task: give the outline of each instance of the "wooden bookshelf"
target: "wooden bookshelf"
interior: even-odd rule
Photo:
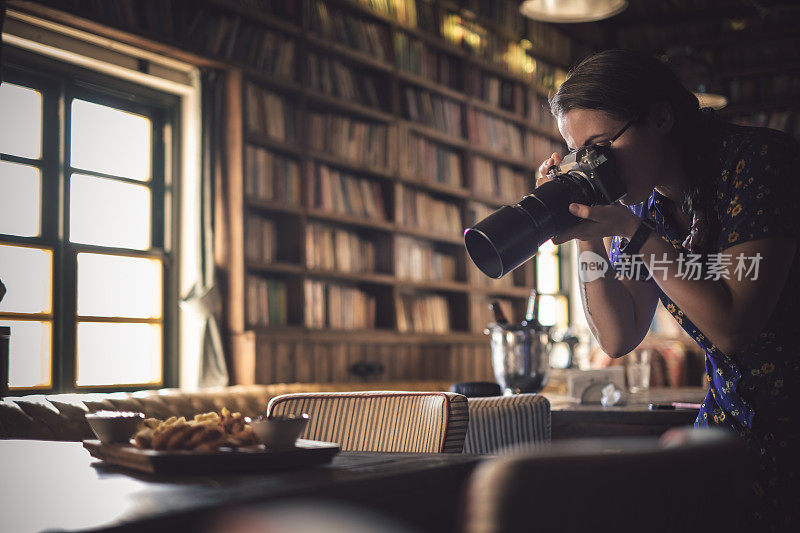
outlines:
[[[291,381],[307,375],[299,360],[319,366],[330,379],[353,379],[341,365],[358,360],[385,360],[385,379],[441,378],[455,381],[492,379],[482,321],[488,299],[501,298],[510,302],[516,317],[521,317],[536,271],[530,262],[494,286],[480,278],[463,247],[462,229],[475,222],[469,217],[473,201],[493,208],[518,198],[492,194],[478,188],[473,170],[479,157],[525,181],[522,190],[533,189],[533,173],[553,148],[564,149],[553,123],[532,110],[551,89],[532,76],[522,76],[442,37],[442,19],[460,6],[441,0],[415,0],[430,9],[432,27],[414,27],[356,0],[326,0],[326,14],[315,13],[318,0],[288,0],[282,9],[292,16],[257,9],[258,0],[201,0],[182,23],[178,16],[168,41],[110,13],[96,13],[97,2],[85,0],[26,2],[12,1],[10,7],[29,10],[76,26],[94,29],[141,46],[229,72],[227,166],[229,194],[220,217],[228,221],[228,256],[220,266],[225,275],[226,326],[234,364],[249,365],[234,372],[242,381]],[[428,60],[447,67],[447,73],[401,67],[394,40],[399,33],[419,42]],[[467,123],[470,116],[515,133],[518,154],[473,138]],[[249,34],[268,35],[283,63],[261,60],[257,51],[240,48],[234,29],[250,25]],[[399,239],[425,257],[420,278],[397,275]],[[385,105],[369,105],[359,98],[319,88],[336,86],[351,90],[364,90],[357,81],[367,73]],[[571,61],[569,49],[530,56],[545,68],[562,71]],[[496,39],[521,39],[482,14],[466,10],[470,23],[483,25]],[[420,220],[445,219],[449,230],[404,222],[405,197],[411,195]],[[181,43],[181,24],[212,27],[225,18],[224,34],[211,31],[201,43],[195,30],[192,42]],[[402,152],[418,159],[422,172],[401,171],[400,148],[414,138],[422,152]],[[190,9],[190,0],[143,0],[141,10]],[[334,28],[320,28],[323,19],[342,16],[360,37],[334,35]],[[434,115],[411,118],[407,90],[434,107]],[[320,57],[319,77],[312,86],[307,61],[311,54]],[[329,266],[357,260],[369,266],[363,272]],[[314,227],[331,230],[324,243],[313,241]],[[339,242],[359,243],[363,250],[343,250]],[[316,265],[317,253],[331,254],[324,266]],[[438,211],[445,205],[458,219]],[[321,286],[326,301],[315,301]],[[410,323],[428,323],[418,332]],[[251,175],[258,166],[258,184]],[[269,245],[269,252],[252,248]],[[377,55],[368,48],[383,47]]]
[[[712,73],[719,85],[715,90],[728,97],[729,104],[718,113],[736,123],[782,130],[800,140],[800,62],[797,51],[800,40],[794,18],[783,13],[784,6],[766,6],[762,9],[744,5],[737,6],[738,13],[722,13],[712,0],[699,0],[685,5],[641,2],[632,5],[615,20],[599,22],[594,26],[606,37],[597,44],[597,48],[630,48],[658,55],[668,54],[676,48],[689,49],[712,67]]]

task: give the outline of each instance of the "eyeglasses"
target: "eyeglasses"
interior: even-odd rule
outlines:
[[[625,131],[636,121],[636,117],[628,122],[613,136],[610,139],[597,142],[591,144],[597,146],[606,147],[611,146],[613,142],[614,142],[625,133]],[[569,153],[573,154],[577,152],[580,148],[570,149]]]

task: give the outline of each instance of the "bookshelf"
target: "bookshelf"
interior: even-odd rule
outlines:
[[[796,21],[786,6],[770,5],[758,7],[742,4],[728,10],[720,10],[718,2],[711,0],[699,0],[685,5],[646,2],[632,3],[627,10],[618,17],[594,25],[606,37],[597,40],[596,48],[622,47],[641,50],[661,55],[677,47],[690,47],[711,65],[723,92],[729,99],[729,104],[718,113],[727,119],[744,125],[763,126],[785,131],[800,140],[800,62],[796,51],[800,41],[796,27]]]
[[[539,23],[533,30],[537,43],[549,43],[547,51],[523,44],[533,25],[488,2],[329,0],[199,0],[143,0],[132,16],[133,1],[122,1],[113,10],[91,0],[71,0],[59,2],[11,2],[12,7],[55,16],[62,10],[72,22],[109,30],[138,46],[168,46],[228,71],[227,169],[229,193],[218,215],[228,223],[228,257],[219,259],[226,292],[226,321],[237,382],[277,382],[311,378],[318,381],[356,380],[346,369],[357,361],[381,362],[386,370],[381,379],[491,380],[488,341],[483,334],[489,300],[500,298],[514,317],[522,317],[530,288],[535,285],[535,265],[528,263],[500,281],[487,279],[471,264],[463,245],[462,230],[506,202],[514,202],[531,189],[539,162],[563,145],[545,105],[547,93],[559,83],[570,60],[570,41],[553,28]],[[457,26],[476,34],[460,42],[453,30]]]

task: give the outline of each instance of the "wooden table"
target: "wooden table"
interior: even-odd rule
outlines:
[[[399,523],[423,531],[452,531],[456,529],[457,511],[462,489],[469,474],[481,457],[459,454],[419,454],[341,453],[328,465],[284,472],[212,476],[154,477],[99,463],[78,442],[0,440],[0,470],[4,479],[0,491],[0,530],[18,533],[44,530],[95,531],[195,531],[203,529],[222,511],[253,503],[283,501],[294,498],[332,501],[374,510]]]
[[[660,435],[670,427],[692,425],[697,415],[698,409],[649,410],[649,403],[664,403],[679,402],[700,404],[705,397],[706,390],[699,387],[683,387],[679,388],[654,388],[645,392],[626,395],[626,405],[605,408],[600,405],[582,405],[567,401],[562,397],[546,394],[551,400],[551,408],[552,440],[589,437],[650,436]]]

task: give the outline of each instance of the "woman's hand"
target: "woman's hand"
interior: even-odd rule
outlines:
[[[626,207],[620,204],[588,206],[582,204],[572,203],[569,207],[570,213],[584,220],[579,222],[563,234],[553,238],[554,244],[560,244],[574,238],[583,241],[587,241],[616,235],[630,239],[640,224],[640,219]]]
[[[538,175],[535,186],[538,187],[544,183],[551,180],[547,176],[547,172],[550,167],[554,165],[560,165],[562,159],[559,154],[554,152],[549,159],[548,159],[541,164],[538,170]]]
[[[553,244],[561,244],[573,239],[588,241],[616,235],[630,238],[636,230],[639,224],[639,218],[626,207],[619,204],[590,206],[574,203],[569,206],[570,213],[580,218],[584,219],[568,230],[552,238]],[[538,177],[536,181],[536,188],[551,180],[546,175],[549,168],[554,165],[559,165],[563,159],[557,153],[553,153],[550,158],[542,163],[538,170]]]

